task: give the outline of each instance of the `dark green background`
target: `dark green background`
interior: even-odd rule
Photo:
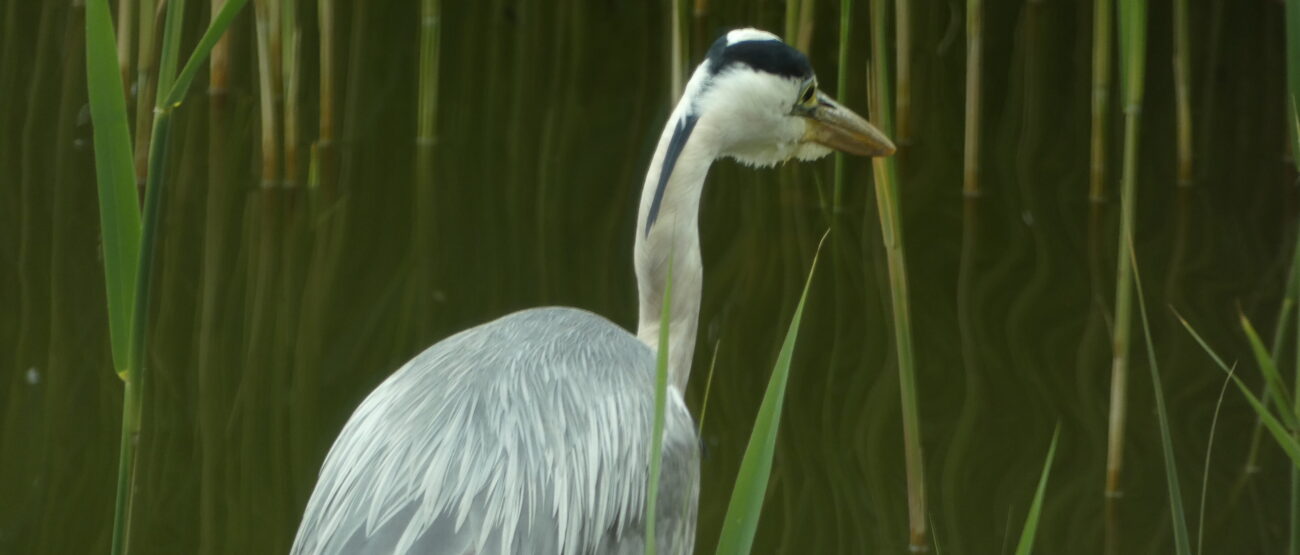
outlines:
[[[206,96],[206,74],[177,113],[168,178],[149,359],[151,367],[132,544],[138,553],[269,553],[286,551],[327,444],[362,397],[406,358],[450,333],[523,307],[556,304],[584,307],[633,328],[637,308],[630,249],[642,173],[669,108],[667,4],[659,1],[444,1],[438,136],[431,179],[421,184],[415,173],[419,5],[415,2],[337,2],[337,166],[317,190],[260,183],[257,80],[251,4],[233,26],[232,87],[226,96]],[[1088,202],[1087,181],[1092,4],[1088,2],[989,2],[985,14],[982,198],[962,198],[964,2],[914,2],[912,50],[915,133],[898,155],[931,521],[942,553],[1007,553],[1018,535],[1055,425],[1062,433],[1039,533],[1040,553],[1099,553],[1103,546],[1103,489],[1118,204]],[[835,220],[804,316],[757,551],[801,553],[903,552],[907,536],[900,411],[884,256],[868,161],[849,159],[844,210],[829,219],[820,200],[831,188],[830,160],[756,172],[725,161],[713,169],[700,214],[706,278],[695,369],[687,396],[697,417],[715,345],[718,363],[706,414],[698,547],[711,550],[754,415],[818,239]],[[0,18],[0,554],[106,552],[111,527],[122,388],[110,365],[84,63],[83,10],[71,1],[4,1]],[[1191,1],[1196,180],[1188,189],[1175,185],[1169,3],[1152,2],[1139,177],[1137,251],[1170,413],[1183,491],[1195,515],[1210,424],[1223,376],[1177,324],[1168,306],[1182,313],[1255,384],[1260,381],[1236,322],[1239,308],[1270,337],[1295,231],[1295,177],[1286,158],[1280,1]],[[1208,482],[1206,553],[1275,553],[1285,546],[1289,463],[1265,437],[1261,472],[1237,491],[1255,417],[1236,390],[1226,393]],[[1145,354],[1133,355],[1124,493],[1117,515],[1120,553],[1171,552],[1166,486]],[[725,28],[752,25],[782,31],[783,2],[715,2],[692,26],[692,60]],[[312,1],[303,10],[302,174],[317,128],[319,35]],[[819,0],[810,55],[824,87],[834,91],[838,2]],[[857,3],[845,105],[866,113],[867,4]],[[208,3],[190,2],[186,45],[207,22]],[[1118,163],[1120,99],[1116,93],[1112,160]]]

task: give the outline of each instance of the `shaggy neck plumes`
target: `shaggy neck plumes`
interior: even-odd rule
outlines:
[[[654,350],[658,349],[663,303],[670,272],[672,280],[669,326],[669,384],[684,392],[689,376],[695,344],[703,277],[697,224],[701,192],[708,170],[717,153],[713,145],[714,134],[707,117],[694,112],[692,105],[708,73],[701,69],[691,78],[681,101],[666,124],[645,178],[636,230],[635,262],[640,302],[638,337]]]

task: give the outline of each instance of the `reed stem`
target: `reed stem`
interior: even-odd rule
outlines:
[[[300,184],[299,159],[299,98],[301,78],[299,55],[301,40],[301,30],[298,23],[297,0],[285,0],[282,4],[282,15],[280,19],[280,25],[282,40],[281,80],[283,88],[283,147],[284,155],[283,186],[293,188]]]
[[[1119,482],[1122,468],[1126,411],[1127,372],[1129,363],[1132,308],[1132,267],[1130,257],[1124,255],[1130,237],[1134,237],[1139,135],[1144,75],[1146,7],[1145,0],[1120,0],[1121,51],[1124,60],[1125,122],[1123,168],[1121,188],[1121,217],[1119,234],[1115,310],[1115,323],[1112,342],[1113,351],[1111,380],[1110,413],[1108,425],[1108,449],[1105,494],[1110,498],[1118,497],[1120,490]]]
[[[812,39],[815,25],[815,0],[801,0],[800,7],[799,21],[795,41],[796,48],[803,52],[810,52]]]
[[[428,316],[434,312],[429,289],[436,282],[432,257],[436,242],[435,216],[438,198],[434,176],[437,139],[437,123],[439,92],[440,48],[442,29],[441,0],[421,0],[421,42],[420,46],[416,150],[416,184],[412,218],[412,251],[413,279],[411,283],[412,306],[417,341],[429,340]]]
[[[909,506],[909,547],[914,552],[928,552],[927,516],[919,411],[917,399],[914,355],[911,333],[909,298],[895,160],[889,156],[872,159],[877,202],[888,266],[900,386],[906,476]],[[886,15],[887,9],[885,0],[871,0],[872,54],[870,107],[878,128],[888,135],[893,132],[887,50]]]
[[[1190,186],[1193,178],[1193,141],[1190,91],[1191,75],[1187,0],[1173,0],[1173,69],[1175,84],[1177,155],[1178,159],[1177,172],[1177,179],[1179,186]]]
[[[912,117],[910,93],[911,89],[911,66],[910,33],[911,29],[910,0],[895,0],[895,16],[896,20],[895,31],[896,48],[895,53],[897,62],[896,73],[896,103],[895,107],[897,118],[895,133],[895,138],[898,143],[905,144],[910,143],[912,134]]]
[[[276,0],[254,0],[258,66],[262,164],[261,169],[261,187],[272,187],[280,180],[280,153],[281,147],[277,111],[277,99],[280,89],[277,82],[280,59],[277,48],[273,48],[275,41],[272,35],[278,37],[279,33],[277,17]]]
[[[117,35],[117,54],[121,79],[124,86],[125,97],[129,98],[131,94],[130,78],[132,67],[132,48],[134,36],[135,10],[138,0],[119,0],[118,4],[117,19],[118,24]]]
[[[1286,0],[1285,7],[1286,52],[1287,112],[1289,119],[1287,126],[1291,139],[1293,164],[1300,171],[1300,152],[1296,152],[1300,144],[1300,0]],[[1293,464],[1290,468],[1291,490],[1289,522],[1289,553],[1293,555],[1300,554],[1300,468]],[[1300,322],[1296,327],[1296,372],[1293,396],[1295,404],[1293,410],[1300,415],[1300,400],[1295,396],[1300,394]],[[1296,273],[1297,266],[1300,262],[1300,233],[1297,233],[1296,256],[1293,261],[1292,272]],[[1292,430],[1293,435],[1297,435],[1297,430]],[[1278,407],[1284,411],[1286,407]]]
[[[1091,146],[1089,199],[1095,203],[1103,201],[1105,197],[1108,138],[1113,48],[1112,28],[1114,15],[1114,7],[1109,0],[1094,0],[1092,80]]]
[[[841,0],[840,5],[839,47],[836,80],[836,98],[842,101],[847,97],[849,45],[853,0]],[[832,205],[833,209],[832,213],[837,214],[841,211],[845,168],[845,155],[836,151],[834,158],[833,190]],[[807,0],[811,4],[812,0]]]
[[[311,148],[308,179],[310,187],[323,187],[330,191],[334,191],[334,178],[337,172],[337,165],[334,151],[335,129],[334,68],[334,0],[318,0],[319,59],[319,126],[317,139]]]
[[[155,78],[157,66],[156,47],[156,16],[163,8],[162,0],[151,1],[143,0],[139,8],[139,18],[138,51],[136,59],[136,76],[134,88],[136,92],[135,135],[135,159],[136,179],[141,201],[143,201],[150,140],[150,133],[145,131],[150,129],[153,115],[154,98],[156,94]]]
[[[669,95],[671,107],[676,105],[683,91],[683,85],[686,74],[688,47],[686,43],[688,36],[686,29],[686,18],[684,12],[686,8],[686,0],[669,0],[671,30]]]
[[[797,39],[799,27],[800,9],[801,0],[786,0],[785,25],[782,38],[789,43],[795,43]]]
[[[979,179],[980,160],[981,82],[982,50],[982,0],[968,0],[966,16],[967,51],[966,66],[965,140],[964,145],[963,191],[967,197],[978,196],[980,192]]]

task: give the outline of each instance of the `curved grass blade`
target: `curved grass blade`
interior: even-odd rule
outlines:
[[[123,84],[118,61],[113,50],[115,42],[112,17],[106,0],[88,0],[86,8],[87,88],[93,125],[95,165],[98,187],[101,231],[111,349],[114,367],[120,378],[125,379],[129,371],[128,352],[131,341],[130,333],[141,228],[141,214],[136,190],[132,149]]]
[[[1016,551],[1016,555],[1027,555],[1031,553],[1041,512],[1045,492],[1054,458],[1059,437],[1060,427],[1059,422],[1052,438],[1038,485],[1024,525]]]
[[[1223,371],[1227,372],[1260,418],[1265,427],[1296,466],[1300,468],[1300,443],[1292,436],[1288,430],[1264,405],[1250,390],[1245,384],[1205,341],[1188,322],[1175,312],[1182,324],[1206,353],[1210,356]]]
[[[716,554],[748,554],[751,550],[770,476],[777,435],[795,342],[798,335],[804,307],[811,286],[821,249],[829,233],[829,229],[822,237],[811,265],[806,283],[772,373],[747,446],[728,507]]]
[[[1217,400],[1210,428],[1203,473],[1198,522],[1197,555],[1201,554],[1203,550],[1203,540],[1205,525],[1205,517],[1206,497],[1208,489],[1209,470],[1216,429],[1222,405],[1227,389],[1235,370],[1234,366],[1229,372],[1229,376],[1224,382]]]

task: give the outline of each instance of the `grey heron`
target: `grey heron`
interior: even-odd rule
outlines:
[[[634,259],[640,302],[638,330],[635,335],[600,316],[574,308],[551,307],[523,310],[445,338],[403,365],[360,404],[335,441],[323,465],[293,545],[293,554],[432,553],[442,554],[515,553],[544,554],[639,553],[645,549],[644,515],[655,396],[656,357],[663,299],[671,265],[669,376],[655,542],[666,553],[690,553],[694,540],[699,468],[697,436],[682,395],[687,385],[696,336],[702,278],[697,216],[705,176],[714,159],[730,158],[755,167],[772,166],[791,159],[813,160],[835,149],[858,155],[890,155],[895,147],[879,130],[820,91],[806,56],[768,32],[738,28],[717,39],[690,79],[661,135],[644,180],[635,233]]]

